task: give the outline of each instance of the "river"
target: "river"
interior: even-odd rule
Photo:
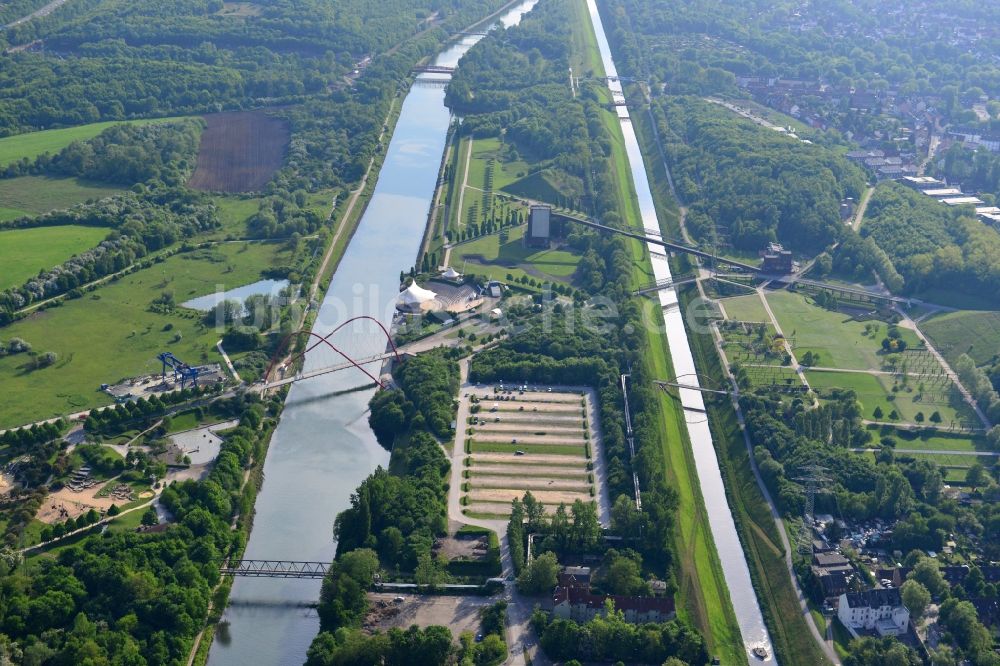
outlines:
[[[331,527],[336,514],[349,505],[350,494],[377,466],[388,464],[389,454],[378,445],[367,423],[367,403],[374,390],[369,389],[333,396],[337,393],[369,382],[362,374],[344,371],[293,384],[264,465],[265,483],[257,499],[254,526],[244,558],[331,561],[335,551]],[[406,95],[373,195],[324,298],[313,330],[323,336],[349,317],[368,314],[389,325],[398,291],[399,272],[412,266],[423,234],[450,120],[442,86],[417,84]],[[318,601],[320,580],[238,578],[233,585],[229,603],[210,653],[210,666],[301,666],[320,625],[315,611],[305,605]],[[340,349],[356,358],[383,352],[386,340],[375,324],[352,324],[332,338]],[[441,52],[434,63],[451,67],[482,37],[470,35]],[[538,0],[527,0],[504,13],[498,20],[505,25],[515,24]],[[329,362],[329,358],[307,359],[306,370]]]
[[[756,663],[763,663],[760,659],[750,656],[750,650],[762,646],[768,653],[767,663],[776,663],[768,633],[751,580],[748,567],[727,499],[718,461],[700,390],[681,388],[679,392],[694,456],[704,504],[708,511],[709,525],[717,550],[737,620],[748,655]],[[663,314],[668,344],[675,373],[686,385],[699,385],[696,369],[676,291],[670,286],[658,292]],[[637,196],[643,225],[650,236],[659,236],[660,225],[657,218],[643,158],[627,107],[616,106],[626,146],[634,188]],[[586,0],[594,27],[603,64],[613,98],[624,101],[623,92],[595,0]],[[648,243],[655,280],[660,282],[671,278],[668,260],[661,246]]]

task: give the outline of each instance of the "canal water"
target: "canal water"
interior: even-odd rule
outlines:
[[[350,494],[377,466],[388,464],[388,453],[378,445],[367,424],[367,403],[374,389],[342,392],[370,382],[360,373],[345,370],[292,385],[281,420],[273,436],[264,468],[265,483],[257,500],[254,527],[246,551],[245,558],[332,561],[335,549],[331,528],[336,514],[349,505]],[[421,241],[450,121],[442,85],[420,85],[419,78],[406,97],[372,197],[321,305],[314,331],[323,336],[351,317],[369,314],[389,326],[398,289],[399,272],[411,268]],[[318,601],[320,580],[236,579],[230,601],[210,653],[210,666],[300,666],[319,627],[318,616],[306,605]],[[387,340],[375,324],[362,322],[345,327],[330,340],[355,359],[383,352]],[[480,37],[470,35],[441,53],[434,64],[452,67]],[[514,25],[538,0],[527,0],[504,13],[498,22]],[[329,357],[311,360],[306,356],[306,370],[329,363]]]
[[[711,432],[706,417],[702,394],[699,390],[680,388],[679,392],[695,460],[701,493],[708,512],[709,524],[748,657],[756,663],[775,663],[769,635],[762,616],[745,557],[728,503]],[[672,286],[658,291],[673,368],[679,380],[691,386],[698,386],[699,382],[677,294]],[[626,106],[616,106],[626,146],[634,186],[647,235],[658,237],[660,228],[639,144]],[[624,101],[624,96],[595,0],[587,0],[610,90],[615,101]],[[656,282],[661,283],[671,278],[668,260],[661,245],[647,244]],[[750,656],[750,650],[759,647],[765,649],[769,656],[764,660]]]

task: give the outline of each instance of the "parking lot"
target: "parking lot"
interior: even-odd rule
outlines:
[[[594,502],[600,498],[599,428],[593,422],[596,418],[592,393],[586,388],[504,387],[498,386],[472,387],[462,392],[463,414],[470,414],[464,426],[465,451],[462,492],[463,511],[470,515],[500,517],[509,516],[511,501],[529,491],[551,512],[561,503],[571,504],[575,501]]]

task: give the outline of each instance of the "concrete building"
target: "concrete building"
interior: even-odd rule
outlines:
[[[543,205],[531,205],[529,213],[527,230],[524,236],[524,243],[530,247],[548,247],[552,233],[551,206]]]
[[[942,189],[947,186],[944,182],[929,176],[909,176],[902,179],[902,183],[916,190],[938,189]]]
[[[891,587],[891,589],[874,589],[858,593],[845,593],[840,596],[838,607],[838,618],[854,637],[858,637],[863,633],[874,631],[880,636],[895,636],[906,632],[910,614],[903,604],[899,590]]]

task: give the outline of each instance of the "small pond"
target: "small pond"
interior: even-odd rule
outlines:
[[[242,303],[245,299],[253,295],[267,295],[278,296],[282,289],[286,288],[289,284],[288,280],[263,279],[253,283],[222,292],[216,292],[189,300],[181,304],[184,307],[207,312],[212,310],[215,306],[227,300],[234,300]]]

